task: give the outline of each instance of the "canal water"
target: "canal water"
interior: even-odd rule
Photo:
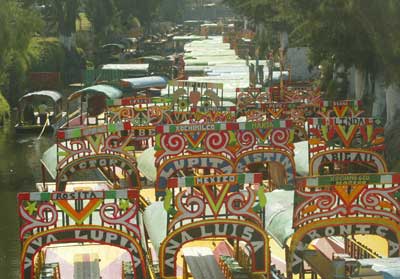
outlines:
[[[29,134],[16,134],[11,123],[6,123],[4,127],[0,127],[0,194],[1,192],[0,208],[0,278],[19,278],[19,259],[20,245],[18,233],[19,222],[17,208],[17,193],[25,191],[35,191],[35,182],[39,182],[41,178],[40,157],[53,143],[55,139],[50,135],[37,139],[39,133]]]

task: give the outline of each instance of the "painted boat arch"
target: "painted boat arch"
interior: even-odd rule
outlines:
[[[42,249],[47,246],[54,244],[67,243],[77,243],[90,242],[117,247],[125,250],[130,254],[134,271],[134,279],[140,279],[147,278],[146,264],[145,255],[141,246],[137,239],[134,238],[130,235],[114,229],[97,226],[74,226],[70,227],[61,227],[45,231],[34,235],[25,240],[23,244],[20,258],[21,266],[21,279],[34,278],[35,255]]]
[[[168,179],[172,177],[172,175],[181,170],[196,168],[199,169],[208,169],[213,168],[220,171],[222,173],[233,173],[234,168],[233,165],[229,159],[223,156],[211,155],[204,154],[200,154],[195,156],[189,155],[180,156],[176,158],[172,158],[167,160],[162,163],[158,169],[156,185],[156,196],[160,197],[164,196],[168,185]]]
[[[234,239],[243,241],[247,243],[251,249],[252,253],[252,270],[253,274],[264,274],[269,278],[270,255],[269,248],[269,241],[267,233],[261,227],[254,223],[242,220],[222,219],[214,219],[212,220],[205,220],[187,224],[168,234],[162,243],[159,251],[160,265],[160,272],[161,278],[168,279],[176,278],[176,258],[183,245],[192,241],[208,238],[219,237],[225,237],[229,239]]]
[[[146,261],[142,240],[144,236],[140,226],[139,201],[139,191],[135,189],[126,189],[122,190],[98,191],[58,192],[18,193],[18,210],[21,221],[19,231],[19,237],[22,245],[21,260],[21,278],[33,278],[35,255],[43,248],[50,245],[60,243],[71,243],[94,242],[118,247],[127,250],[132,259],[132,264],[136,271],[136,279],[146,278]]]
[[[129,188],[136,188],[140,189],[141,187],[140,177],[136,165],[133,161],[116,154],[103,154],[99,155],[95,155],[83,157],[79,159],[72,161],[59,170],[57,174],[56,181],[56,191],[64,191],[68,181],[73,174],[77,172],[82,171],[89,169],[95,169],[101,167],[114,167],[119,168],[127,175],[129,186]]]
[[[300,178],[297,182],[294,199],[293,222],[294,233],[290,247],[290,253],[288,261],[288,271],[292,273],[299,273],[302,262],[302,253],[314,238],[363,234],[378,235],[387,240],[389,244],[389,256],[399,256],[400,238],[400,219],[399,215],[400,205],[399,201],[400,179],[400,173],[367,173],[364,174],[328,175]]]
[[[366,163],[374,165],[377,173],[384,173],[388,171],[385,159],[379,154],[375,152],[357,149],[348,148],[350,149],[343,149],[331,150],[318,153],[311,158],[309,166],[309,171],[310,175],[321,175],[319,172],[320,167],[326,162],[351,163]]]
[[[287,266],[288,274],[297,274],[299,273],[302,261],[302,253],[314,239],[333,236],[344,236],[362,234],[377,235],[387,240],[389,248],[389,257],[400,257],[400,226],[395,222],[387,219],[379,218],[360,218],[352,217],[350,218],[339,218],[312,222],[300,228],[293,234],[290,246],[289,256],[287,260]]]
[[[240,173],[245,172],[245,168],[250,164],[259,163],[264,163],[266,162],[281,165],[284,169],[287,180],[287,184],[294,184],[296,175],[295,165],[294,160],[292,155],[285,151],[276,149],[259,149],[246,152],[237,157],[236,162],[234,166],[235,172]]]

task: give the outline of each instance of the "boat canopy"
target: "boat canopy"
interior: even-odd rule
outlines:
[[[160,201],[156,201],[147,206],[143,214],[143,220],[150,239],[156,252],[156,255],[158,255],[160,246],[167,234],[167,220],[168,218],[167,213],[164,208],[164,202]]]
[[[54,91],[50,91],[44,90],[46,91],[39,91],[28,93],[21,97],[18,102],[22,102],[21,101],[29,98],[42,97],[46,97],[52,99],[55,103],[62,99],[62,95],[58,92]]]
[[[173,39],[175,41],[188,41],[201,40],[205,40],[205,37],[203,36],[189,35],[187,36],[174,36]]]
[[[103,71],[104,70],[111,70],[130,71],[134,71],[147,72],[149,67],[149,64],[106,64],[102,66]]]
[[[116,48],[123,49],[121,50],[125,49],[125,46],[123,44],[113,43],[109,43],[111,44],[106,44],[101,46],[101,48],[115,47]]]
[[[277,189],[273,191],[265,194],[267,201],[265,212],[265,218],[266,230],[271,237],[275,240],[280,247],[284,248],[288,239],[294,234],[293,223],[294,192],[294,190],[287,190]]]
[[[44,152],[40,160],[43,167],[44,166],[45,167],[47,171],[53,179],[56,179],[57,173],[57,146],[58,145],[54,144],[49,149]]]
[[[160,76],[150,76],[146,77],[136,78],[131,78],[121,79],[121,83],[122,83],[124,87],[129,87],[133,89],[144,89],[154,87],[160,88],[164,88],[166,87],[168,83],[168,79],[164,77]]]
[[[154,147],[151,147],[147,149],[138,157],[137,162],[137,166],[139,171],[149,180],[153,182],[155,182],[157,178],[157,170],[155,166],[155,152]]]
[[[137,60],[142,61],[144,63],[149,63],[163,61],[168,61],[168,59],[166,57],[155,55],[151,56],[144,56],[137,58]]]
[[[278,189],[271,192],[265,193],[267,201],[265,212],[265,216],[266,230],[282,249],[286,245],[286,241],[293,235],[294,229],[292,228],[293,214],[294,190],[284,190]],[[161,243],[165,238],[167,234],[167,214],[164,208],[163,202],[157,201],[146,207],[143,216],[144,223],[150,239],[153,244],[158,255],[158,253]]]
[[[79,97],[84,94],[92,94],[101,93],[105,95],[110,99],[117,99],[122,97],[122,91],[119,89],[110,85],[106,85],[100,84],[98,85],[91,86],[80,90],[72,94],[68,99],[68,100],[72,100]]]

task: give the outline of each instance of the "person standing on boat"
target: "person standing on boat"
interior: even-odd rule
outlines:
[[[28,124],[33,125],[35,124],[35,119],[34,106],[32,104],[28,104],[23,111],[23,119],[22,117],[23,122]]]
[[[38,111],[39,123],[40,125],[44,125],[47,119],[48,115],[48,108],[45,102],[43,101],[38,107]]]

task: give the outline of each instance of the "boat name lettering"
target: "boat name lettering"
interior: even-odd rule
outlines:
[[[367,184],[370,179],[370,176],[368,175],[342,175],[338,176],[332,176],[331,179],[331,184],[340,185],[359,184]]]
[[[135,127],[132,131],[133,135],[136,136],[146,136],[146,137],[150,136],[155,136],[156,134],[156,132],[154,128],[146,128],[146,129],[138,127]]]
[[[367,118],[333,118],[334,120],[334,124],[337,125],[342,125],[346,126],[357,125],[361,126],[362,125],[379,124],[377,119]]]
[[[175,125],[177,133],[179,131],[184,131],[182,132],[188,131],[186,132],[193,131],[198,131],[211,130],[215,130],[215,125],[211,124],[206,124],[204,125],[180,125],[176,126]]]
[[[251,125],[251,129],[262,129],[273,128],[274,126],[272,122],[249,122]]]
[[[51,200],[68,200],[85,199],[104,198],[104,193],[102,192],[56,192],[51,194]]]
[[[74,173],[78,171],[79,171],[101,167],[109,167],[113,166],[118,167],[124,170],[130,175],[134,172],[133,171],[129,165],[124,161],[118,160],[120,159],[106,158],[96,158],[98,159],[94,159],[84,160],[80,162],[75,164],[67,169],[67,170],[63,175],[60,180],[60,181],[65,182],[67,182],[69,177]]]
[[[190,227],[179,233],[174,234],[172,238],[167,241],[164,252],[165,274],[163,275],[171,276],[175,276],[175,257],[182,245],[196,239],[200,239],[218,237],[226,236],[231,238],[240,239],[247,242],[251,247],[254,254],[254,258],[256,269],[261,271],[265,269],[266,256],[265,249],[266,244],[263,235],[252,227],[244,224],[236,223],[222,223],[208,224],[200,224],[194,227]]]
[[[237,176],[231,176],[225,175],[227,176],[223,176],[205,177],[196,177],[196,185],[212,184],[225,183],[236,183],[237,181]]]
[[[322,157],[322,162],[327,161],[331,162],[334,161],[358,162],[373,162],[374,158],[373,154],[368,153],[350,152],[336,152],[334,153],[324,154]]]

